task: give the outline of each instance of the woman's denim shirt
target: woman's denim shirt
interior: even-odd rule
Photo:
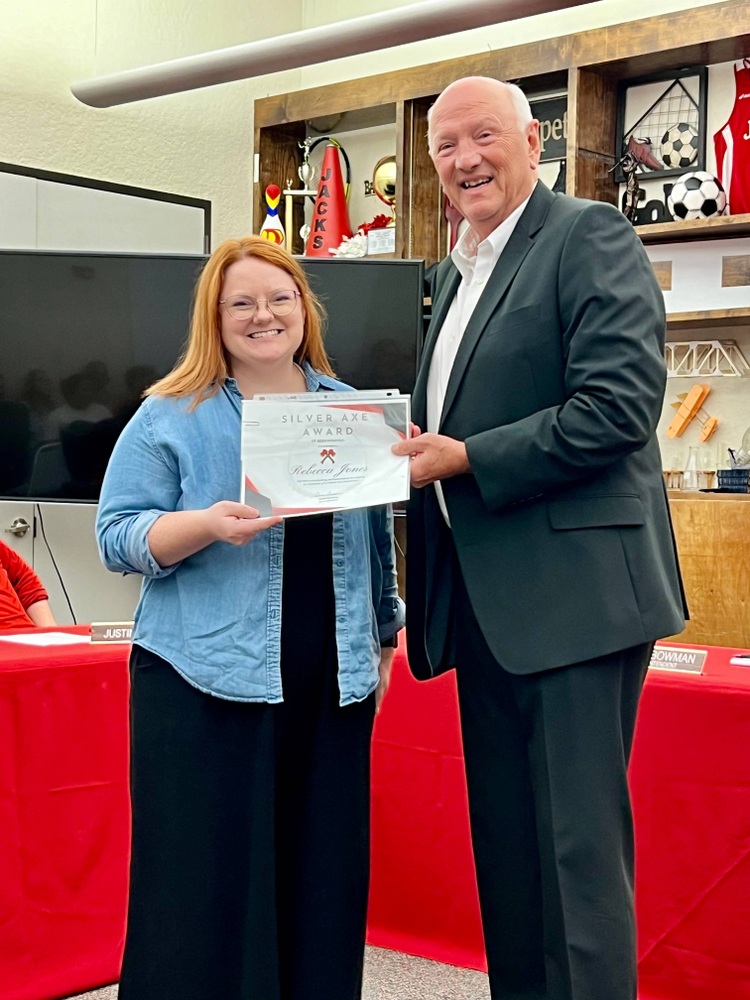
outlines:
[[[154,522],[165,512],[205,508],[221,500],[238,499],[241,480],[240,439],[242,398],[232,378],[214,395],[190,411],[191,398],[148,397],[118,439],[101,490],[96,529],[101,558],[110,570],[144,575],[132,640],[170,662],[191,684],[208,693],[234,701],[282,702],[280,652],[284,524],[265,530],[241,548],[219,540],[173,566],[161,569],[150,552],[147,536]],[[365,699],[377,685],[381,641],[388,641],[404,624],[403,606],[397,591],[391,508],[379,507],[333,513],[332,559],[341,706]],[[349,387],[304,365],[308,391],[344,390]]]

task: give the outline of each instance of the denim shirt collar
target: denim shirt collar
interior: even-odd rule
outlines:
[[[307,391],[312,392],[334,390],[342,385],[339,381],[315,370],[305,359],[299,365],[306,379]],[[235,379],[230,376],[225,380],[224,385],[230,392],[241,399],[243,398]]]

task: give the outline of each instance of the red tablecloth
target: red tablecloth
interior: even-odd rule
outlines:
[[[78,645],[40,649],[0,642],[0,1000],[48,1000],[101,986],[117,978],[124,927],[128,848],[126,647]],[[631,773],[637,830],[637,875],[641,1000],[750,1000],[750,669],[728,663],[734,651],[712,647],[702,676],[651,671],[642,700]],[[423,685],[412,680],[402,651],[398,653],[391,691],[376,724],[373,760],[373,873],[369,927],[369,942],[476,969],[485,965],[470,844],[457,709],[452,674]]]
[[[65,646],[35,647],[0,641],[0,997],[4,1000],[41,1000],[68,995],[113,981],[117,977],[123,938],[129,840],[127,773],[127,646],[80,643]],[[88,627],[50,630],[87,635]]]
[[[631,785],[636,823],[636,897],[639,933],[640,1000],[750,1000],[750,666],[734,666],[730,661],[737,650],[706,646],[708,653],[702,676],[651,670],[642,700],[631,768]]]
[[[631,779],[636,822],[640,1000],[750,1000],[750,666],[733,666],[729,660],[737,651],[709,646],[703,675],[651,670],[643,693],[633,753]],[[413,680],[400,650],[390,693],[377,722],[375,735],[373,879],[369,929],[371,943],[459,965],[486,969],[468,828],[458,717],[453,674],[425,684]]]

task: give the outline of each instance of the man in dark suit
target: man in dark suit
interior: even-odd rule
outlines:
[[[410,455],[414,494],[408,516],[407,588],[409,661],[416,676],[425,679],[456,666],[474,850],[493,1000],[635,1000],[636,990],[632,823],[626,776],[638,701],[654,640],[683,629],[684,605],[655,432],[665,388],[663,299],[646,256],[630,224],[613,206],[554,194],[538,181],[539,131],[522,91],[494,80],[468,77],[442,92],[430,114],[429,147],[445,193],[471,226],[436,273],[431,324],[413,400],[416,437],[393,448]]]

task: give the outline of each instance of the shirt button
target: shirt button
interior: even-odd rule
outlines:
[[[480,285],[484,283],[484,279],[483,277],[480,277],[476,278],[476,282],[479,286]]]

